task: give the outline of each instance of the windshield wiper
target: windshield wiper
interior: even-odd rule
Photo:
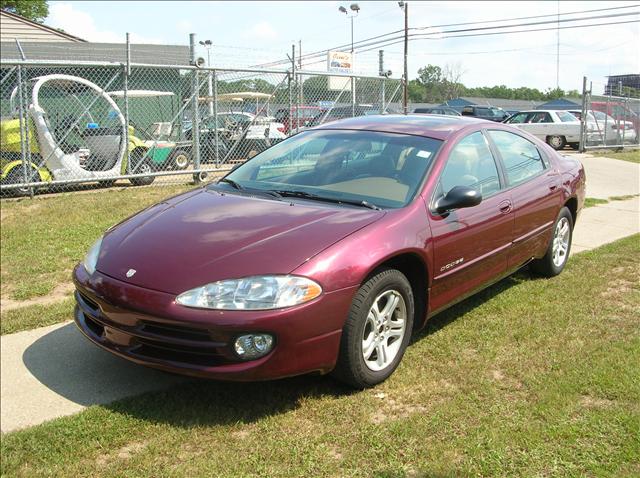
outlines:
[[[225,183],[229,184],[233,187],[238,190],[243,190],[245,189],[244,186],[233,180],[225,177],[221,179],[217,182],[221,183]]]
[[[297,197],[299,198],[341,204],[345,204],[358,206],[376,210],[381,210],[381,208],[365,200],[357,200],[341,199],[323,196],[304,191],[294,190],[272,190],[270,191],[277,194],[281,197]]]
[[[267,190],[256,188],[248,188],[233,180],[228,178],[223,178],[218,181],[218,183],[225,183],[229,184],[236,189],[243,192],[250,194],[261,194],[271,196],[281,200],[282,196],[277,191]]]

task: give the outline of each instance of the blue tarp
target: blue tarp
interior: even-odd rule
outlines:
[[[542,104],[536,107],[536,109],[543,110],[559,110],[576,109],[580,109],[581,105],[572,101],[561,98],[559,99],[555,99]]]

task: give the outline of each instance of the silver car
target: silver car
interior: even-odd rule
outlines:
[[[504,122],[523,130],[533,135],[546,142],[552,147],[557,150],[563,149],[567,144],[577,149],[580,139],[580,121],[573,115],[567,111],[557,110],[532,110],[519,112],[505,120]]]

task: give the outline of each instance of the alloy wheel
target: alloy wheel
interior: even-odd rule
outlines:
[[[368,312],[362,339],[362,356],[367,367],[373,371],[380,371],[389,366],[394,360],[401,348],[406,331],[407,307],[401,294],[395,290],[387,290],[377,296]]]
[[[554,233],[552,251],[552,259],[555,266],[559,267],[563,265],[567,258],[567,254],[569,249],[570,231],[570,227],[569,222],[566,217],[562,217],[557,224]]]

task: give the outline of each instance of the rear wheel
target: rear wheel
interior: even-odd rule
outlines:
[[[173,170],[183,170],[187,168],[189,164],[190,160],[190,155],[186,150],[182,149],[176,149],[171,155],[171,165]]]
[[[571,246],[573,226],[573,219],[571,213],[567,207],[563,207],[560,212],[553,228],[553,235],[546,252],[545,256],[541,259],[532,261],[530,266],[533,271],[538,274],[547,277],[552,277],[561,273],[566,265],[569,255]]]
[[[130,154],[131,162],[131,170],[132,174],[143,174],[147,173],[151,174],[153,170],[150,158],[145,156],[145,151],[141,149],[136,149]],[[152,184],[155,180],[155,176],[142,176],[140,177],[130,178],[131,183],[136,186],[144,186]]]
[[[384,381],[395,371],[401,360],[410,339],[413,324],[414,310],[414,303],[411,286],[405,276],[396,269],[386,269],[379,272],[362,285],[354,297],[348,317],[343,329],[338,360],[333,373],[338,379],[356,388],[364,388],[373,386]]]
[[[560,150],[564,148],[566,144],[566,140],[564,136],[557,135],[547,136],[546,142],[555,150]]]

